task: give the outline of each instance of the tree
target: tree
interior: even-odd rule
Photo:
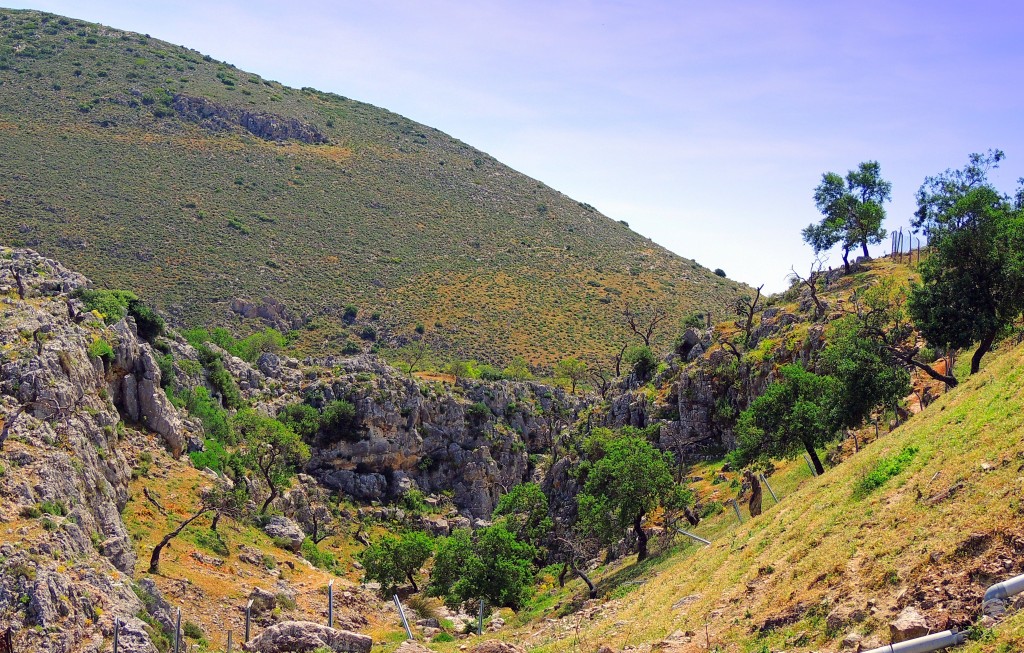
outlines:
[[[586,377],[587,369],[587,364],[574,357],[570,357],[556,363],[554,369],[554,378],[570,382],[570,393],[574,394],[578,383]]]
[[[637,309],[626,304],[623,312],[623,316],[630,331],[642,339],[645,346],[650,347],[652,338],[659,324],[669,317],[667,312],[662,306],[648,306]]]
[[[1005,155],[997,149],[984,154],[972,154],[968,165],[963,170],[949,171],[927,178],[917,194],[918,209],[911,225],[924,230],[929,240],[930,256],[920,264],[922,282],[911,290],[909,309],[919,331],[933,345],[961,349],[977,345],[971,360],[971,375],[979,371],[981,361],[1001,331],[1011,325],[1024,308],[1024,185],[1014,200],[1000,193],[987,181],[987,171],[997,167]]]
[[[673,457],[671,453],[658,451],[643,438],[633,435],[625,435],[601,443],[604,454],[590,465],[583,488],[577,497],[579,512],[579,527],[583,533],[595,535],[606,544],[610,544],[622,537],[632,528],[638,543],[638,561],[644,560],[648,555],[647,544],[648,538],[643,528],[643,518],[659,505],[685,503],[689,498],[674,482],[672,476]]]
[[[799,364],[790,364],[780,368],[781,379],[771,384],[740,416],[736,430],[738,447],[731,455],[738,466],[759,458],[791,456],[802,448],[808,453],[818,475],[825,472],[815,449],[832,439],[839,425],[835,401],[839,391],[839,382],[832,376],[814,374]]]
[[[357,556],[364,569],[365,579],[379,581],[383,595],[392,594],[400,582],[407,579],[414,591],[420,591],[414,578],[433,553],[434,543],[431,537],[421,531],[409,531],[399,537],[385,536],[362,551]]]
[[[529,365],[524,358],[520,356],[515,356],[511,362],[503,371],[504,376],[512,380],[519,381],[528,380],[533,378]]]
[[[632,366],[632,371],[639,383],[643,383],[647,381],[656,369],[658,364],[658,360],[649,346],[636,344],[627,348],[624,353],[624,360]]]
[[[281,491],[297,470],[309,457],[309,448],[294,431],[275,419],[263,416],[251,409],[247,408],[239,411],[231,420],[232,429],[240,441],[239,455],[244,467],[259,474],[268,487],[269,494],[259,511],[263,515],[272,502],[280,495]]]
[[[498,504],[492,514],[492,519],[503,519],[507,528],[521,540],[539,549],[542,542],[550,533],[553,523],[548,514],[548,499],[536,482],[528,482],[517,485],[499,499]]]
[[[879,406],[894,407],[899,401],[910,393],[910,376],[903,364],[896,364],[883,345],[863,332],[855,316],[846,316],[831,323],[827,346],[822,351],[820,362],[822,370],[838,380],[837,393],[833,399],[838,425],[849,428],[856,428]]]
[[[294,431],[306,442],[312,444],[320,428],[320,413],[312,406],[303,402],[285,405],[277,414],[277,419]]]
[[[202,505],[199,510],[180,524],[173,530],[165,535],[155,547],[151,555],[149,569],[149,573],[154,574],[158,574],[160,557],[163,549],[169,544],[172,539],[176,537],[190,524],[211,510],[208,506]]]
[[[405,344],[400,347],[396,352],[399,359],[405,364],[406,371],[411,378],[421,363],[430,356],[431,351],[431,347],[426,336],[422,332],[418,332]]]
[[[473,535],[463,529],[456,530],[451,536],[443,539],[438,548],[427,592],[432,595],[444,596],[447,604],[453,608],[471,599],[485,599],[489,605],[517,609],[528,599],[531,592],[534,574],[532,562],[537,551],[528,544],[517,539],[504,523],[499,522],[479,530]]]
[[[850,272],[848,257],[850,249],[860,245],[865,257],[869,256],[868,244],[879,244],[887,233],[881,226],[886,213],[882,205],[891,198],[891,184],[880,177],[880,167],[876,160],[860,163],[857,170],[850,170],[844,180],[838,173],[830,172],[823,174],[821,183],[814,190],[814,200],[817,208],[825,217],[820,223],[808,225],[803,231],[803,238],[814,250],[816,254],[829,250],[838,243],[842,246],[845,271]]]

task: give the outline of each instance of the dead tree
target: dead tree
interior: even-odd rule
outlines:
[[[659,324],[668,318],[667,310],[659,306],[648,306],[642,309],[633,310],[627,302],[623,312],[626,323],[631,332],[641,338],[646,346],[650,346],[652,338]]]
[[[569,537],[559,536],[554,539],[565,558],[563,564],[563,568],[559,575],[560,586],[564,586],[565,578],[567,574],[570,570],[584,582],[588,588],[588,596],[591,600],[597,598],[597,593],[595,585],[586,573],[578,566],[577,561],[579,558],[584,557],[585,552],[583,544]]]
[[[155,546],[151,556],[149,568],[149,573],[154,574],[158,574],[160,557],[162,550],[190,524],[212,510],[204,504],[197,512],[180,524],[177,528],[165,535],[159,543]]]
[[[813,319],[816,321],[825,315],[826,311],[826,307],[824,303],[818,295],[818,284],[823,274],[823,268],[824,262],[818,257],[812,264],[808,277],[804,278],[791,267],[790,279],[807,288],[809,294],[815,308]]]
[[[736,324],[744,330],[743,343],[744,347],[749,346],[754,323],[754,319],[756,315],[760,310],[760,301],[762,297],[761,292],[763,288],[763,284],[757,288],[753,299],[747,296],[740,297],[736,303],[736,314],[742,319]]]

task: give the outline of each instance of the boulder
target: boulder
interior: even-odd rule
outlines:
[[[897,619],[890,623],[890,637],[893,644],[917,638],[928,634],[929,630],[927,622],[924,616],[914,607],[908,605],[900,614]]]
[[[252,601],[252,610],[254,614],[270,613],[276,606],[276,598],[274,594],[257,586],[250,594],[248,598]]]
[[[526,653],[524,648],[510,643],[496,640],[489,640],[480,643],[471,649],[469,653]]]
[[[370,653],[373,640],[367,636],[344,630],[339,630],[309,621],[286,621],[274,625],[265,630],[252,640],[242,646],[244,650],[260,653],[305,653],[324,647],[339,653]]]
[[[396,649],[394,653],[433,653],[430,649],[416,642],[407,640]]]
[[[264,527],[264,532],[269,536],[283,543],[287,543],[290,549],[295,552],[300,551],[302,543],[306,536],[302,529],[292,520],[282,516],[272,516]]]

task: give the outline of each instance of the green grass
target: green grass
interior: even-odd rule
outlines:
[[[679,319],[658,336],[666,350],[687,315],[699,310],[725,316],[740,288],[700,265],[674,255],[592,208],[510,169],[484,153],[441,132],[379,108],[315,89],[292,89],[183,48],[145,36],[33,11],[0,10],[0,195],[12,220],[0,221],[0,243],[31,246],[90,276],[100,287],[129,289],[186,326],[230,324],[244,336],[265,326],[253,318],[239,325],[228,309],[233,297],[260,302],[269,295],[283,302],[292,316],[309,315],[312,327],[297,343],[311,353],[340,350],[372,322],[378,340],[388,341],[422,323],[458,357],[506,366],[517,353],[531,362],[550,364],[569,355],[595,360],[610,355],[628,335],[620,317],[624,305],[660,304]],[[326,134],[328,144],[270,143],[240,128],[214,133],[183,119],[168,105],[176,94],[206,98],[220,105],[297,120]],[[349,325],[341,307],[356,307],[358,318]]]
[[[863,498],[873,491],[883,486],[886,482],[902,473],[912,460],[918,451],[917,447],[908,446],[893,456],[880,459],[872,469],[857,482],[854,491],[855,498]]]

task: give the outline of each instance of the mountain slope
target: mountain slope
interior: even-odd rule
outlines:
[[[570,354],[603,358],[625,339],[621,313],[626,303],[663,305],[676,321],[697,310],[721,315],[744,288],[664,249],[596,211],[506,167],[489,156],[438,131],[376,107],[310,89],[291,89],[190,50],[136,34],[38,12],[1,10],[0,19],[0,242],[32,247],[84,272],[102,286],[131,288],[186,325],[234,321],[229,305],[234,298],[260,303],[268,295],[284,303],[293,315],[340,315],[342,305],[354,304],[366,315],[379,312],[383,330],[402,333],[422,321],[463,356],[475,355],[503,364],[514,354],[543,365]]]
[[[889,643],[889,624],[908,606],[921,611],[932,631],[975,626],[965,651],[1018,651],[1024,644],[1024,600],[1017,598],[1004,623],[981,622],[981,597],[988,586],[1024,572],[1024,416],[1024,346],[1006,343],[984,368],[905,423],[815,479],[801,459],[781,463],[769,482],[781,498],[777,506],[765,492],[764,514],[751,521],[742,500],[744,523],[739,525],[730,506],[693,530],[713,542],[707,548],[681,542],[640,566],[630,557],[596,571],[595,582],[608,600],[584,603],[585,589],[578,580],[535,598],[542,617],[568,615],[551,623],[539,619],[502,636],[514,641],[525,641],[532,651],[592,650],[605,643],[617,650],[648,646],[677,653],[704,651],[837,651],[861,636],[865,649]],[[689,472],[709,480],[696,486],[704,501],[726,501],[737,493],[719,479],[739,476],[721,473],[721,464],[704,464]],[[582,606],[583,612],[570,613],[565,606]]]

